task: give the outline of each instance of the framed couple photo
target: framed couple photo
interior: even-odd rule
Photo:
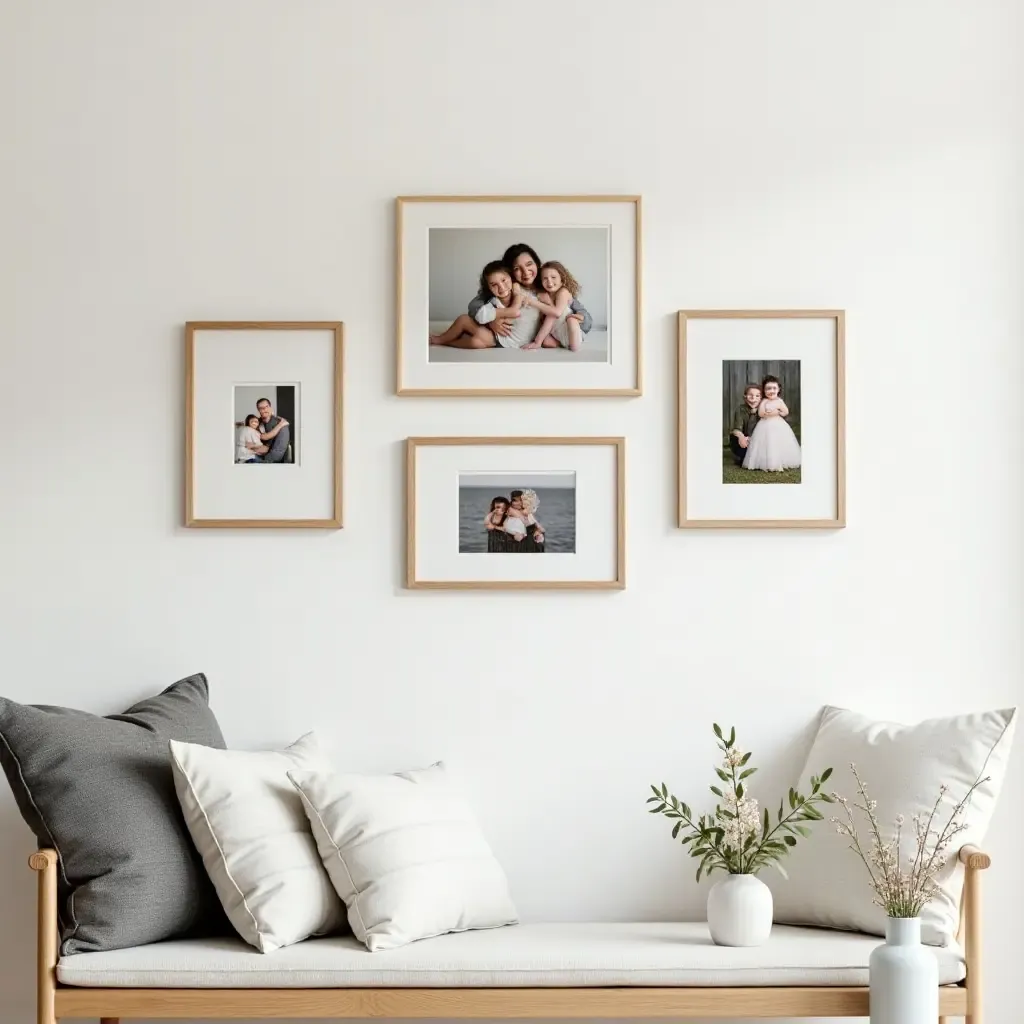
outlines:
[[[343,326],[340,322],[213,322],[186,323],[186,433],[185,522],[188,527],[251,528],[339,528],[342,524],[342,450]]]
[[[407,587],[416,589],[622,589],[625,585],[625,442],[623,438],[585,437],[423,437],[407,439]]]
[[[845,527],[845,320],[843,311],[819,310],[682,311],[678,315],[678,526],[685,528],[838,528]]]
[[[413,396],[504,395],[523,396],[633,396],[641,394],[641,204],[639,196],[405,196],[396,202],[397,262],[397,394]]]

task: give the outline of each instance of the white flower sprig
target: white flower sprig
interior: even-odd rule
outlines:
[[[746,766],[752,754],[737,748],[735,727],[726,740],[720,725],[713,726],[723,758],[721,765],[714,770],[728,790],[712,785],[710,790],[720,801],[711,814],[702,814],[695,822],[690,807],[669,793],[666,784],[651,787],[653,795],[646,801],[653,806],[649,813],[660,813],[676,821],[672,831],[673,840],[680,837],[690,855],[700,859],[696,879],[715,870],[723,870],[731,874],[753,874],[770,864],[786,875],[779,861],[797,842],[798,837],[809,837],[809,830],[801,822],[824,819],[815,804],[833,802],[820,788],[831,774],[831,767],[811,779],[812,791],[806,798],[792,788],[788,792],[789,812],[785,811],[784,800],[780,802],[776,824],[772,825],[768,809],[759,810],[758,801],[749,795],[743,783],[758,770]]]
[[[905,815],[896,815],[892,837],[885,841],[877,815],[877,801],[871,798],[853,762],[849,766],[856,782],[859,803],[833,792],[832,799],[844,808],[846,821],[834,816],[829,819],[839,834],[850,840],[850,847],[860,858],[866,867],[875,896],[872,902],[886,911],[887,916],[895,918],[917,918],[926,904],[940,892],[937,877],[948,862],[953,839],[967,828],[961,815],[974,791],[990,777],[979,778],[955,806],[942,829],[936,827],[936,817],[949,788],[943,783],[929,815],[916,814],[912,817],[914,848],[909,864],[904,862],[902,847]],[[869,849],[865,850],[856,825],[853,810],[860,810],[868,820]]]

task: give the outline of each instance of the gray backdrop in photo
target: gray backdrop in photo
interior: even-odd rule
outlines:
[[[779,377],[782,397],[790,411],[787,421],[800,441],[802,441],[801,420],[801,393],[800,360],[723,360],[723,380],[722,407],[724,444],[728,444],[728,438],[733,410],[743,402],[743,392],[746,383],[760,384],[766,374]]]
[[[264,397],[269,398],[275,413],[278,407],[277,387],[273,385],[237,385],[234,390],[234,415],[236,424],[241,423],[247,415],[257,414],[256,405],[259,398]]]
[[[593,329],[608,329],[609,261],[610,233],[607,227],[518,227],[514,228],[431,228],[429,232],[429,318],[431,322],[450,321],[467,310],[467,306],[478,290],[480,273],[488,262],[499,259],[510,245],[521,242],[531,245],[543,260],[556,260],[564,264],[581,285],[580,300],[593,317]]]

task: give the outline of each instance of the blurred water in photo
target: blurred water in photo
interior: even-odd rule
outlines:
[[[536,518],[545,531],[545,553],[575,553],[575,527],[576,513],[575,488],[554,488],[534,487],[539,499]],[[508,497],[510,489],[517,486],[513,479],[507,489],[459,486],[459,553],[487,553],[487,532],[484,523],[492,499],[500,495]]]

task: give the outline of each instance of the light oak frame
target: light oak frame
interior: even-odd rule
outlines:
[[[185,526],[196,528],[227,528],[289,529],[316,528],[334,529],[343,527],[343,402],[344,380],[344,324],[337,321],[190,321],[185,327],[186,408],[185,413]],[[325,519],[220,519],[196,518],[194,498],[195,335],[196,331],[214,331],[218,330],[307,330],[332,331],[334,336],[334,367],[333,456],[332,515]]]
[[[517,590],[537,589],[624,590],[626,577],[625,488],[625,437],[587,437],[409,437],[406,442],[406,504],[407,508],[406,583],[408,589],[462,589]],[[582,581],[425,581],[416,579],[416,452],[421,447],[446,446],[514,446],[599,446],[614,447],[616,454],[616,574],[614,580]]]
[[[396,291],[396,395],[406,397],[636,397],[642,394],[642,201],[640,195],[593,194],[589,195],[468,195],[410,195],[397,197],[395,217],[396,243],[395,285]],[[403,343],[404,325],[403,302],[404,238],[404,206],[414,203],[633,203],[635,219],[635,340],[635,379],[632,388],[469,388],[408,388],[403,386]]]
[[[868,987],[555,988],[297,989],[168,989],[76,988],[57,984],[57,853],[41,849],[28,860],[38,875],[37,1024],[56,1024],[57,1020],[98,1017],[106,1024],[127,1018],[248,1019],[300,1018],[473,1019],[666,1019],[747,1017],[760,1019],[815,1017],[867,1017],[870,1008]],[[966,869],[959,940],[965,949],[967,976],[962,984],[939,987],[939,1018],[966,1017],[967,1024],[982,1024],[981,905],[980,872],[990,866],[990,856],[967,845],[958,854]]]
[[[846,526],[845,396],[845,311],[800,309],[796,310],[691,310],[678,312],[677,411],[677,514],[679,527],[693,529],[840,529]],[[835,321],[836,370],[835,379],[836,475],[836,507],[834,517],[818,519],[691,519],[687,511],[687,482],[686,469],[687,423],[686,400],[687,368],[687,323],[695,319],[787,319],[831,319]]]

